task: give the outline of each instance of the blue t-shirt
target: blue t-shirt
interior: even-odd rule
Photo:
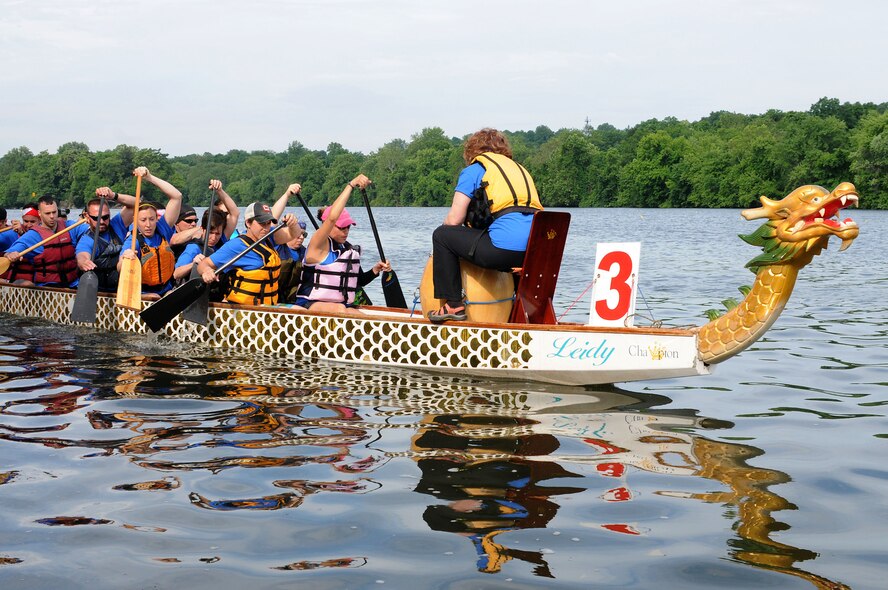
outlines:
[[[15,230],[11,229],[0,233],[0,253],[4,253],[19,237]]]
[[[169,242],[175,231],[172,227],[168,225],[164,217],[158,217],[155,233],[150,238],[140,234],[146,245],[156,248],[161,245],[163,239]],[[123,247],[121,251],[121,256],[125,250],[130,249],[132,245],[132,229],[125,237]],[[135,254],[141,260],[141,250],[136,248]]]
[[[517,212],[505,214],[494,220],[488,230],[493,245],[501,249],[516,251],[522,251],[526,250],[533,218],[532,214]],[[455,190],[473,200],[476,191],[480,186],[486,169],[480,164],[476,162],[463,169],[460,173]]]
[[[194,242],[190,242],[186,246],[182,253],[177,259],[175,267],[179,268],[193,263],[195,257],[203,252],[203,245]],[[211,255],[220,247],[217,241],[217,247],[209,246],[208,249],[209,254]]]
[[[128,229],[118,214],[111,219],[108,230],[99,235],[100,241],[99,246],[110,243],[111,239],[111,231],[121,242],[125,242]],[[79,254],[84,251],[91,256],[94,242],[94,230],[85,231],[76,243],[75,254]]]
[[[278,253],[282,261],[291,260],[298,262],[303,261],[304,259],[307,248],[303,245],[296,249],[291,248],[287,244],[278,245]]]

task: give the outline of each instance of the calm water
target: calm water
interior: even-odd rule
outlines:
[[[862,233],[850,249],[839,254],[837,242],[803,271],[789,306],[765,339],[705,377],[623,384],[589,390],[372,369],[204,350],[144,337],[105,334],[2,315],[0,333],[0,588],[16,588],[714,588],[884,588],[888,556],[888,418],[888,265],[885,254],[888,212],[850,211]],[[758,252],[735,237],[758,227],[733,211],[575,210],[555,307],[564,313],[588,285],[596,241],[642,241],[639,312],[670,325],[702,324],[702,314],[753,280],[743,265]],[[380,209],[373,212],[409,300],[430,249],[429,234],[445,210]],[[353,239],[376,253],[366,216],[356,207]],[[574,304],[564,319],[585,321],[589,295]],[[369,296],[384,301],[376,284]]]

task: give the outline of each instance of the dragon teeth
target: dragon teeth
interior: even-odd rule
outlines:
[[[826,210],[825,208],[821,208],[821,210],[819,212],[821,217],[824,217],[826,212]]]
[[[846,206],[847,202],[847,196],[842,196],[840,200],[843,207]]]

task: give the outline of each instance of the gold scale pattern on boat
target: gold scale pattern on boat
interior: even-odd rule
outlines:
[[[417,366],[450,370],[469,369],[525,369],[531,359],[530,334],[524,331],[503,329],[473,329],[456,326],[437,326],[423,322],[390,321],[382,317],[354,318],[315,316],[283,310],[268,311],[232,308],[210,308],[208,325],[200,326],[177,317],[166,326],[163,333],[172,340],[221,348],[239,349],[278,356],[301,357],[388,366]],[[74,293],[35,289],[5,288],[0,296],[0,309],[10,313],[70,324],[70,310],[73,305]],[[144,334],[149,331],[136,312],[116,306],[113,297],[99,297],[96,326],[99,331],[120,331]]]

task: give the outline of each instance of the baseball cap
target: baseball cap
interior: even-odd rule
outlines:
[[[261,223],[271,222],[276,223],[277,221],[273,216],[270,208],[267,204],[256,202],[247,205],[245,212],[245,221],[248,222],[252,220]]]
[[[301,229],[305,230],[307,226],[306,227],[306,222],[302,221],[297,221],[298,225]]]
[[[336,226],[341,229],[349,226],[353,226],[357,224],[352,218],[348,212],[346,208],[341,213],[336,222]],[[331,206],[325,208],[321,217],[322,221],[324,221],[328,218]]]

